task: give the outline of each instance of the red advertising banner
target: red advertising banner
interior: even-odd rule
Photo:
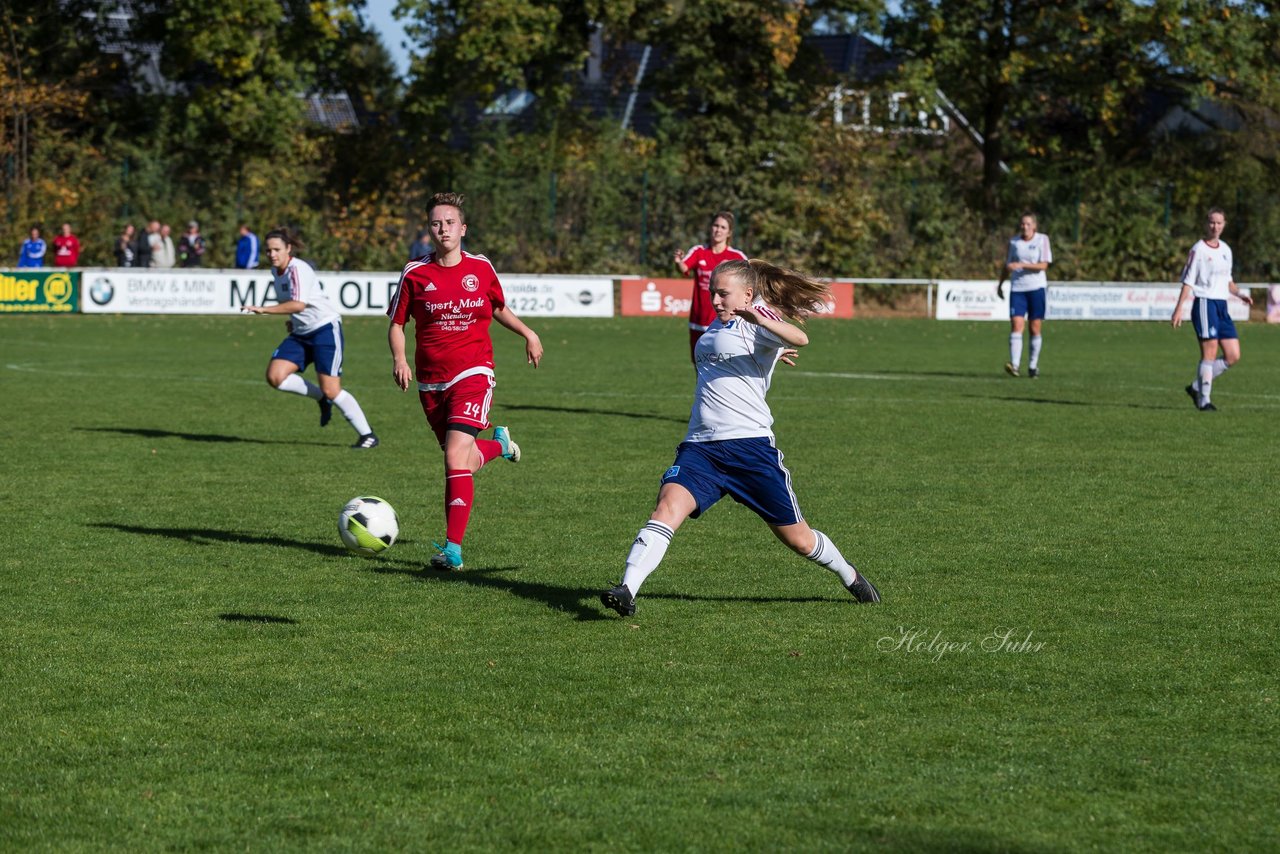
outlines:
[[[621,311],[622,316],[659,316],[687,318],[690,310],[693,284],[691,279],[647,278],[620,279]],[[826,306],[826,310],[814,316],[822,317],[852,318],[854,314],[854,286],[852,282],[836,281],[830,283],[831,297]]]

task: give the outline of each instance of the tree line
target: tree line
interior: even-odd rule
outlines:
[[[365,3],[333,0],[30,0],[0,10],[0,159],[6,215],[0,218],[0,250],[14,253],[30,225],[72,222],[85,245],[84,264],[109,263],[111,243],[125,222],[199,220],[213,247],[211,265],[230,265],[238,225],[297,227],[317,266],[397,270],[422,223],[423,201],[441,188],[469,194],[470,245],[511,271],[670,274],[670,252],[702,240],[710,213],[727,207],[739,217],[735,246],[818,275],[868,277],[991,277],[1021,211],[1034,210],[1055,242],[1055,278],[1165,281],[1173,279],[1209,205],[1224,207],[1241,282],[1277,279],[1280,181],[1280,21],[1264,4],[1237,0],[905,0],[888,6],[880,0],[578,0],[399,0],[414,56],[403,80],[365,17]],[[950,132],[929,134],[837,124],[830,97],[837,86],[878,99],[901,92],[913,110],[950,109]],[[837,75],[807,37],[824,33],[864,33],[890,57],[887,74],[873,81]],[[308,118],[308,95],[346,92],[356,121],[326,125]],[[623,126],[622,112],[645,45],[650,59],[642,84],[644,126]],[[493,108],[515,92],[532,106],[515,116]],[[593,61],[604,69],[596,85],[583,78]]]

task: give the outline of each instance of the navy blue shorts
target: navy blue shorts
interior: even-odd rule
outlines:
[[[1044,319],[1046,314],[1046,288],[1039,288],[1031,291],[1011,292],[1010,297],[1010,317],[1027,316],[1032,320]]]
[[[1238,335],[1232,319],[1229,315],[1227,300],[1206,299],[1197,297],[1193,302],[1191,317],[1197,337],[1202,340],[1216,339],[1220,340],[1237,339]]]
[[[333,376],[342,376],[344,342],[341,322],[335,321],[306,335],[290,334],[276,349],[272,355],[272,359],[284,359],[298,365],[300,370],[304,370],[311,363],[315,363],[317,373]]]
[[[752,510],[770,525],[781,526],[796,524],[803,519],[795,494],[792,490],[790,473],[783,464],[783,455],[767,437],[705,442],[684,442],[679,445],[675,462],[663,475],[662,483],[678,483],[691,493],[698,505],[691,516],[696,519],[726,494]]]

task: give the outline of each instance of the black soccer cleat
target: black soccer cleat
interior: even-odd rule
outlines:
[[[600,593],[600,601],[604,606],[613,610],[620,616],[627,617],[633,616],[637,612],[633,594],[623,583]]]
[[[1028,377],[1034,379],[1038,377],[1038,368],[1028,368]]]
[[[320,413],[320,418],[319,423],[322,428],[328,425],[332,418],[332,402],[323,396],[318,402]]]
[[[881,602],[881,598],[876,588],[862,573],[855,570],[856,576],[854,581],[845,587],[860,604],[873,604]]]
[[[1198,406],[1199,411],[1204,412],[1210,412],[1217,411],[1217,407],[1211,402],[1207,402],[1202,405]]]
[[[1199,396],[1198,392],[1193,385],[1189,384],[1184,389],[1186,393],[1191,399],[1194,405],[1199,409]]]
[[[350,447],[354,449],[371,449],[377,447],[380,443],[375,433],[370,433],[359,437],[358,441]]]

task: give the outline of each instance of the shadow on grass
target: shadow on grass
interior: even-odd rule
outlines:
[[[504,405],[503,410],[533,411],[598,416],[610,416],[637,419],[644,419],[678,423],[683,425],[688,423],[688,417],[679,417],[645,413],[638,413],[604,409],[598,409],[575,407],[563,407],[532,405]]]
[[[501,577],[495,574],[518,571],[519,567],[498,567],[464,570],[453,572],[435,570],[428,567],[406,568],[383,565],[380,561],[366,570],[380,574],[403,574],[423,582],[461,584],[500,591],[537,602],[555,611],[572,614],[576,620],[585,621],[606,619],[612,616],[612,612],[605,612],[599,602],[600,589],[562,586]]]
[[[499,591],[538,603],[554,611],[569,614],[579,621],[612,619],[616,616],[599,604],[599,595],[604,586],[588,588],[564,586],[504,577],[505,573],[518,572],[521,568],[515,566],[466,569],[456,572],[439,571],[419,563],[381,557],[374,560],[360,562],[360,571],[406,576],[420,582],[458,584]],[[162,528],[101,522],[89,524],[93,527],[114,530],[130,534],[171,538],[199,545],[219,543],[258,546],[263,545],[296,549],[330,557],[347,557],[351,554],[341,546],[208,528]],[[796,597],[728,596],[705,596],[682,594],[654,594],[645,598],[693,601],[762,603],[807,603],[831,601],[832,597],[820,596]],[[287,618],[262,617],[232,614],[219,617],[225,620],[276,622]]]
[[[965,394],[959,396],[977,399],[1062,406],[1072,406],[1096,408],[1116,408],[1165,411],[1176,409],[1185,409],[1185,406],[1159,405],[1132,403],[1122,403],[1099,401],[1088,401],[1068,400],[1019,396]]]
[[[224,613],[219,615],[219,619],[228,622],[238,622],[257,623],[278,624],[297,625],[297,621],[291,618],[271,615],[259,614]]]
[[[572,588],[499,577],[493,574],[517,571],[518,567],[471,569],[451,573],[434,570],[422,564],[385,557],[371,561],[360,561],[360,570],[382,574],[400,574],[422,582],[461,583],[507,593],[537,602],[555,611],[571,613],[579,620],[605,619],[605,615],[597,603],[598,589]],[[201,545],[220,543],[257,546],[263,545],[296,549],[330,557],[347,557],[351,555],[344,547],[272,536],[254,535],[239,531],[227,531],[209,528],[162,528],[101,522],[89,524],[94,527],[119,531],[130,534],[170,538]]]
[[[302,445],[328,447],[337,445],[326,442],[267,439],[220,434],[192,433],[149,428],[78,427],[73,429],[83,432],[113,433],[138,436],[146,438],[179,438],[187,441],[207,443],[240,443]]]
[[[202,545],[214,543],[224,543],[273,546],[300,549],[322,555],[336,557],[350,554],[345,548],[338,546],[290,539],[274,536],[260,536],[237,531],[226,531],[208,528],[160,528],[112,523],[89,523],[93,527],[116,530],[127,533],[171,538]]]

